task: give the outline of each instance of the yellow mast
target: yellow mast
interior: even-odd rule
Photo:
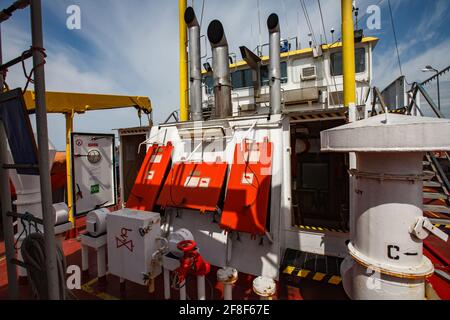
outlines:
[[[66,127],[66,174],[67,184],[66,188],[67,192],[67,202],[69,210],[69,221],[72,222],[73,227],[70,238],[76,237],[76,231],[75,218],[73,212],[73,205],[72,182],[72,178],[71,147],[70,143],[71,139],[71,134],[73,130],[73,117],[74,115],[72,111],[71,113],[65,113]]]
[[[188,63],[186,46],[187,42],[187,28],[186,24],[184,20],[184,14],[186,10],[187,6],[187,0],[179,0],[179,46],[180,62],[179,60],[180,68],[180,121],[188,121],[189,116],[188,111],[189,100],[188,95]]]
[[[355,122],[357,118],[356,115],[356,90],[355,67],[354,39],[353,12],[353,5],[352,0],[341,0],[342,30],[342,56],[343,62],[344,102],[344,107],[348,107],[348,122]],[[354,194],[355,178],[351,175],[349,178],[349,204],[351,215],[355,208],[355,198]],[[357,169],[356,160],[356,153],[349,153],[349,169]]]
[[[351,113],[355,114],[356,93],[355,70],[354,38],[353,10],[352,0],[341,0],[342,22],[342,48],[344,89],[344,106],[354,110],[349,110],[350,117],[349,121],[354,121],[357,119],[352,119]]]

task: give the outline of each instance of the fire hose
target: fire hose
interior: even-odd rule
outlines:
[[[39,300],[47,300],[49,297],[48,293],[47,272],[46,267],[44,238],[42,233],[30,233],[24,240],[21,246],[21,253],[27,270],[33,297]],[[66,263],[62,248],[58,245],[56,247],[56,254],[58,274],[58,280],[59,298],[64,301],[69,293],[72,296],[69,290],[66,289],[66,281],[65,277]]]

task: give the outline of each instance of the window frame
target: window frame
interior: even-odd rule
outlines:
[[[329,64],[329,71],[331,76],[334,77],[343,76],[343,67],[342,50],[341,50],[330,53]],[[365,47],[358,47],[360,48],[355,48],[355,74],[358,74],[365,73],[367,69],[367,62],[366,53],[367,51]],[[341,71],[339,74],[335,74],[334,59],[335,55],[340,55]],[[363,69],[360,71],[357,70],[357,66],[361,64],[358,63],[357,55],[359,51],[364,53],[362,54],[364,63],[363,65]]]
[[[249,89],[253,88],[253,83],[251,73],[251,68],[245,68],[229,72],[231,77],[232,90],[238,90]],[[213,93],[213,87],[214,85],[212,75],[211,73],[203,76],[202,82],[206,88],[206,93],[209,94]],[[287,83],[289,79],[288,72],[288,61],[281,61],[280,65],[281,73],[281,83],[283,84]],[[264,64],[266,65],[261,65],[261,74],[260,83],[261,87],[267,86],[269,85],[268,80],[269,82],[268,75],[268,64]],[[233,80],[233,75],[238,72],[241,73],[241,77],[240,81],[242,84],[242,86],[235,87],[233,83],[234,79]],[[263,77],[263,69],[267,70],[267,77]],[[207,86],[209,81],[212,86]],[[249,79],[246,78],[249,77]]]

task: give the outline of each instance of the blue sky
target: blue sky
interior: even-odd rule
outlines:
[[[47,90],[150,96],[153,103],[155,122],[163,121],[173,110],[178,109],[178,1],[134,0],[43,0],[45,43],[48,55],[46,67]],[[450,36],[448,29],[450,18],[450,0],[391,0],[403,71],[409,82],[425,79],[432,74],[420,72],[425,65],[430,64],[439,69],[449,66]],[[239,53],[238,47],[242,44],[254,49],[259,41],[257,0],[205,0],[202,28],[202,34],[206,33],[207,26],[212,19],[219,19],[223,22],[232,52]],[[381,10],[381,28],[377,30],[365,30],[365,34],[380,37],[379,42],[374,52],[374,84],[382,88],[400,75],[388,7],[388,0],[365,0],[356,2],[360,10],[360,17],[365,15],[367,6],[377,4]],[[268,42],[265,21],[269,13],[276,12],[280,16],[282,37],[299,36],[302,47],[306,46],[309,33],[299,0],[260,0],[261,36],[263,42]],[[75,117],[75,130],[81,132],[100,132],[111,133],[111,129],[140,125],[134,109],[121,110],[93,112]],[[24,10],[2,25],[4,61],[14,58],[30,46],[28,10]],[[321,0],[327,34],[327,39],[332,38],[328,32],[332,27],[336,30],[335,38],[340,36],[340,0]],[[59,150],[64,148],[64,118],[60,115],[50,115],[49,120],[49,136]],[[81,30],[70,30],[66,28],[67,7],[74,4],[81,8]],[[320,37],[322,30],[317,0],[305,0],[316,37]],[[23,86],[25,82],[21,68],[17,66],[9,70],[7,81],[10,87]],[[448,74],[441,78],[441,99],[443,105],[450,106],[450,83]],[[202,0],[188,0],[188,4],[193,4],[199,18],[201,14]],[[0,7],[4,8],[14,0],[0,0]],[[366,27],[367,14],[360,22],[360,26]],[[202,51],[210,56],[209,44]],[[435,88],[432,84],[429,91],[435,96]]]

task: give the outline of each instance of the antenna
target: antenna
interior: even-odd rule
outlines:
[[[301,34],[300,29],[299,16],[300,14],[298,10],[297,12],[297,30],[298,44],[298,48],[296,49],[300,49],[301,47]]]
[[[285,17],[286,28],[287,32],[286,41],[288,41],[288,47],[290,47],[289,40],[289,39],[291,35],[289,23],[289,18],[286,6],[285,0],[282,0],[282,5]]]
[[[358,21],[359,9],[356,5],[356,0],[353,0],[353,9],[355,16],[355,29],[358,29]]]
[[[253,30],[253,23],[251,23],[250,26],[250,38],[249,45],[252,49],[253,47],[253,42],[254,44],[253,40],[254,42],[253,38],[254,40]]]
[[[333,44],[334,42],[334,35],[335,29],[332,27],[330,31],[332,39],[331,43]]]
[[[259,41],[258,48],[257,52],[260,57],[262,54],[262,37],[261,28],[260,11],[260,0],[257,0],[257,7],[258,17],[259,35]]]

